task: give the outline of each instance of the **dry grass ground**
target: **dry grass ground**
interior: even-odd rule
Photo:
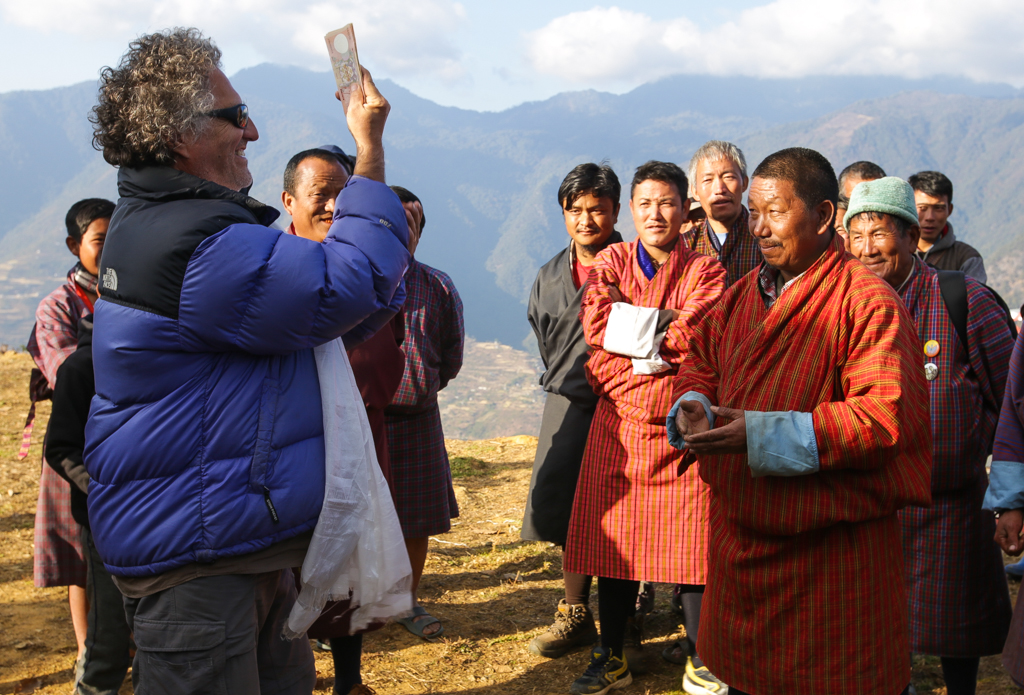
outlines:
[[[546,629],[560,594],[561,553],[547,544],[520,541],[518,534],[536,438],[521,436],[493,440],[449,442],[462,514],[450,533],[433,541],[420,595],[424,605],[445,624],[445,635],[432,643],[418,639],[394,623],[365,638],[364,679],[381,694],[462,693],[469,695],[514,695],[563,694],[586,666],[587,653],[580,650],[554,662],[533,656],[525,649],[530,639]],[[27,404],[27,384],[30,362],[24,354],[0,353],[0,693],[70,693],[75,648],[64,589],[35,589],[32,584],[32,534],[40,456],[39,443],[49,410],[47,403],[40,410],[36,441],[29,458],[21,462],[15,457]],[[668,587],[659,586],[656,612],[647,620],[648,660],[653,668],[625,691],[644,694],[680,692],[681,667],[666,663],[658,655],[663,647],[683,633],[668,606]],[[979,694],[1018,693],[995,657],[984,659]],[[944,693],[937,659],[919,657],[913,671],[919,692]],[[333,683],[331,654],[317,651],[318,693],[331,693]],[[851,635],[850,639],[870,639],[869,635]],[[130,682],[121,691],[131,693]]]

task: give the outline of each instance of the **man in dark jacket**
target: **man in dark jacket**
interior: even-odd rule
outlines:
[[[579,472],[591,422],[598,399],[587,380],[584,368],[589,353],[579,316],[584,287],[599,252],[611,244],[623,241],[615,228],[620,205],[621,186],[611,167],[589,163],[576,166],[564,179],[557,194],[571,243],[540,269],[532,289],[527,316],[536,335],[540,354],[546,369],[540,380],[547,395],[521,535],[525,539],[565,544]],[[592,644],[598,637],[589,601],[592,577],[563,571],[566,597],[559,602],[553,626],[529,644],[530,652],[555,659],[577,646]]]
[[[383,128],[390,107],[365,71],[345,114],[358,151],[354,173],[337,198],[332,226],[321,244],[268,227],[279,213],[246,195],[252,181],[244,151],[259,135],[247,109],[219,67],[221,52],[195,29],[178,29],[137,38],[116,68],[105,68],[94,113],[95,141],[109,163],[118,167],[119,201],[113,215],[102,260],[94,353],[96,391],[86,431],[85,463],[91,478],[89,515],[97,549],[122,592],[138,649],[132,670],[137,692],[212,692],[311,693],[316,672],[308,640],[283,641],[280,634],[296,596],[291,568],[301,566],[322,506],[325,483],[323,423],[320,392],[313,347],[343,336],[350,347],[376,332],[397,312],[404,298],[400,283],[409,260],[405,214],[398,199],[384,183]]]
[[[98,554],[89,529],[87,496],[89,477],[84,465],[85,428],[91,401],[95,393],[92,354],[92,315],[80,319],[78,330],[78,347],[59,367],[52,397],[52,408],[47,430],[46,462],[63,478],[71,484],[71,510],[73,518],[82,528],[83,545],[86,549],[87,575],[86,589],[89,608],[85,649],[76,673],[75,693],[82,695],[117,695],[130,665],[131,636],[125,619],[123,599]]]
[[[921,171],[909,177],[908,182],[913,189],[921,230],[916,256],[938,270],[960,271],[984,284],[988,282],[982,255],[970,245],[958,240],[948,219],[953,211],[953,185],[949,178],[937,171]]]

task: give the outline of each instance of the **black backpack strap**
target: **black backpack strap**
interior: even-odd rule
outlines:
[[[1016,323],[1013,319],[1009,308],[1005,301],[995,290],[988,286],[983,284],[982,286],[990,293],[996,302],[1005,313],[1006,321],[1009,329],[1014,340],[1016,340],[1018,333]]]
[[[941,294],[951,320],[965,352],[968,351],[967,330],[968,304],[967,299],[967,291],[964,272],[939,270],[937,271]]]

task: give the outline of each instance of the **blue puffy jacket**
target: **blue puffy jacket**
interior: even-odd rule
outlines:
[[[239,193],[173,169],[162,167],[118,172],[120,198],[112,218],[102,257],[93,349],[97,391],[86,430],[85,464],[90,475],[89,517],[97,548],[110,572],[121,577],[151,576],[186,564],[253,552],[314,528],[324,495],[324,445],[320,392],[312,347],[343,335],[350,345],[372,335],[397,312],[404,300],[403,275],[409,260],[405,215],[398,197],[382,183],[354,176],[338,197],[333,226],[320,245],[267,227],[278,215],[277,211]]]

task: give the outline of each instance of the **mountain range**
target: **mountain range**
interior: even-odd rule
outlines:
[[[1024,300],[1024,230],[1017,222],[1022,212],[1021,181],[1024,171],[1024,94],[1010,86],[941,78],[923,80],[865,77],[817,77],[775,80],[737,77],[677,76],[649,83],[621,96],[593,91],[566,93],[499,112],[480,112],[444,107],[384,80],[379,87],[393,105],[385,136],[388,182],[408,187],[424,201],[427,223],[417,257],[451,274],[465,303],[467,332],[477,339],[521,347],[533,345],[525,315],[525,302],[536,271],[567,241],[555,193],[563,175],[577,162],[608,161],[619,174],[625,189],[619,228],[628,239],[635,236],[625,203],[632,170],[650,158],[686,163],[697,146],[711,138],[735,141],[745,152],[750,168],[772,151],[792,145],[810,146],[826,154],[837,170],[856,159],[874,160],[891,174],[905,177],[924,168],[947,172],[955,186],[953,221],[958,237],[977,247],[986,257],[990,282],[1013,307]],[[37,301],[61,280],[73,261],[64,247],[63,215],[71,203],[85,196],[116,197],[116,173],[93,148],[87,115],[95,100],[96,84],[84,83],[54,90],[0,93],[0,327],[0,341],[16,347],[25,343]],[[281,174],[290,155],[303,149],[332,142],[353,151],[330,74],[268,64],[246,69],[231,77],[260,131],[260,139],[248,146],[254,197],[280,208]]]

